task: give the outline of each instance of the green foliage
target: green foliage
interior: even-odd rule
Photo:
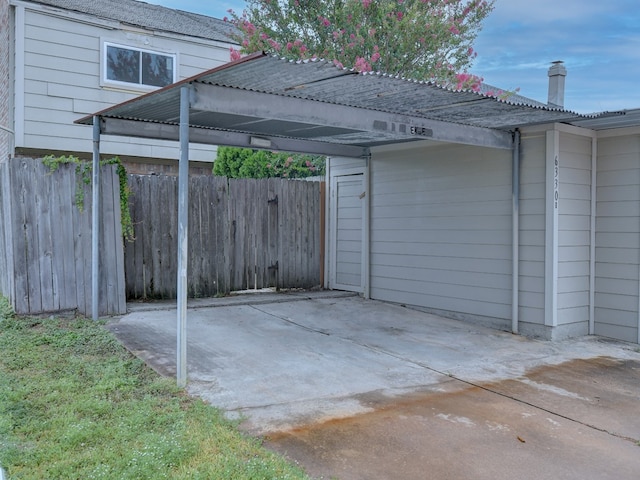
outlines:
[[[77,186],[74,200],[77,208],[82,212],[84,208],[84,196],[85,192],[84,185],[91,185],[92,167],[92,163],[87,161],[82,160],[74,156],[58,156],[48,155],[43,158],[43,162],[45,166],[49,167],[50,171],[54,172],[63,164],[72,164],[76,165]],[[120,199],[121,221],[123,237],[128,241],[134,241],[134,234],[133,223],[130,214],[129,202],[130,190],[128,186],[126,170],[118,156],[112,158],[100,161],[100,165],[117,165],[117,172],[120,182]]]
[[[213,167],[213,174],[221,176],[225,176],[229,178],[268,178],[272,177],[291,178],[304,178],[312,176],[324,175],[325,169],[325,157],[298,154],[280,153],[262,150],[243,149],[232,147],[219,147],[217,157]]]
[[[224,419],[222,413],[176,388],[174,380],[162,378],[123,348],[102,323],[84,319],[22,318],[13,316],[0,321],[0,462],[11,479],[184,479],[305,479],[303,472],[261,447],[258,441],[240,434],[234,424]]]
[[[494,0],[405,0],[399,1],[345,0],[311,0],[302,2],[297,0],[248,0],[243,15],[232,13],[234,23],[241,33],[237,37],[243,52],[269,51],[288,58],[299,59],[318,57],[333,61],[336,65],[363,71],[373,70],[423,80],[435,80],[441,83],[458,84],[462,80],[455,74],[467,71],[476,56],[473,45],[483,21],[493,9]],[[468,81],[476,84],[477,79],[473,78]]]
[[[0,321],[10,318],[14,317],[14,312],[12,307],[8,299],[0,294]]]

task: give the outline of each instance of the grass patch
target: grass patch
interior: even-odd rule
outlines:
[[[162,378],[125,350],[102,324],[84,319],[44,319],[15,317],[0,304],[0,409],[0,462],[11,479],[257,479],[307,479],[301,470],[263,448],[258,440],[241,434],[233,423],[224,419],[219,411],[177,389],[173,380]]]

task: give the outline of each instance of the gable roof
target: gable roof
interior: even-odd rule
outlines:
[[[136,0],[99,0],[95,1],[83,0],[29,0],[30,2],[89,15],[103,19],[116,21],[129,25],[147,29],[236,44],[230,35],[234,28],[229,22],[203,15],[173,9]]]

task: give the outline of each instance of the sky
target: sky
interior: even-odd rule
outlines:
[[[486,19],[475,43],[478,56],[470,72],[484,78],[485,83],[506,90],[520,89],[519,94],[546,103],[548,84],[547,70],[553,61],[562,60],[567,70],[565,100],[565,109],[580,113],[590,113],[635,108],[640,108],[640,7],[638,0],[497,0],[493,11]],[[147,2],[221,18],[228,16],[229,8],[240,13],[246,3],[242,0],[146,0]]]

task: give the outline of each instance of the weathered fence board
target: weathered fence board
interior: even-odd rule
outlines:
[[[5,159],[0,162],[0,214],[2,219],[0,222],[0,294],[6,297],[10,297],[10,294],[13,290],[13,276],[8,274],[13,270],[13,249],[12,242],[8,240],[13,236],[11,223],[6,220],[10,218],[9,185],[9,164]]]
[[[4,295],[8,297],[17,313],[30,314],[76,309],[85,314],[91,312],[91,195],[85,193],[84,207],[81,212],[75,202],[76,188],[91,189],[77,180],[74,165],[62,165],[53,173],[39,160],[24,158],[13,158],[1,164],[2,184],[0,191],[3,219],[3,232],[5,252],[4,268],[0,272]],[[120,219],[119,180],[113,165],[102,168],[101,206],[102,204],[100,247],[100,314],[116,314],[126,312],[122,238]],[[6,261],[6,255],[11,255],[11,262]]]
[[[192,297],[214,296],[232,291],[268,287],[288,288],[316,286],[320,284],[320,240],[321,236],[319,182],[306,182],[281,179],[229,179],[213,176],[195,176],[190,178],[188,241],[189,245],[188,268],[188,294]],[[130,175],[128,182],[132,192],[131,213],[134,223],[135,241],[125,243],[125,256],[127,295],[129,299],[148,298],[176,298],[177,226],[177,181],[175,177]],[[141,274],[140,265],[150,268]]]

